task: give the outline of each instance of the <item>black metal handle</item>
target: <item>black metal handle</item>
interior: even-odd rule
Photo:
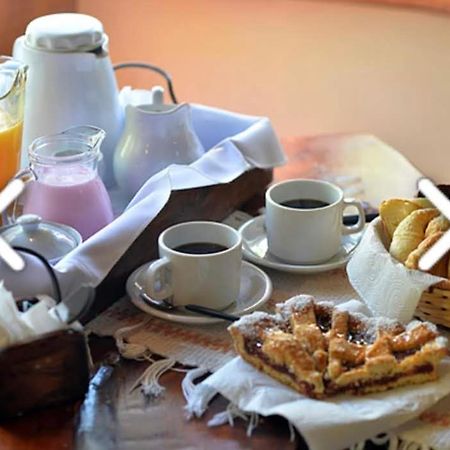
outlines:
[[[31,255],[40,260],[46,269],[49,275],[51,280],[56,302],[58,304],[62,303],[62,297],[61,288],[54,269],[45,257],[37,252],[31,249],[18,246],[12,246],[16,250]],[[94,299],[94,293],[90,292],[86,302],[78,312],[67,320],[67,324],[71,324],[73,322],[82,318],[91,307]],[[39,301],[35,298],[31,299],[22,299],[17,302],[18,306],[26,309]],[[55,312],[59,315],[57,311]]]
[[[155,65],[147,63],[135,61],[120,63],[113,65],[113,70],[119,70],[125,68],[142,68],[150,70],[155,72],[161,75],[166,81],[171,99],[174,104],[177,104],[178,102],[174,91],[172,79],[171,75],[163,69]]]
[[[24,253],[29,254],[35,257],[41,261],[46,269],[51,279],[52,285],[55,295],[55,299],[57,304],[61,303],[62,297],[60,286],[54,270],[53,268],[46,258],[37,252],[28,248],[17,246],[13,246],[13,249]]]

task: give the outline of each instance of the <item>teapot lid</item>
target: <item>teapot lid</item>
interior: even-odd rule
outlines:
[[[74,13],[61,13],[39,17],[30,22],[26,28],[25,37],[26,44],[30,47],[39,50],[54,52],[81,52],[93,50],[102,46],[106,38],[103,31],[103,25],[99,20],[89,15]]]
[[[6,240],[11,246],[19,246],[34,250],[39,253],[52,263],[56,263],[60,259],[66,254],[81,244],[82,239],[80,234],[76,230],[69,226],[53,222],[44,221],[39,216],[32,214],[27,214],[19,217],[15,223],[0,229],[0,236]]]

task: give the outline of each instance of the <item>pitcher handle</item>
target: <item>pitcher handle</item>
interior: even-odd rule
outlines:
[[[22,187],[18,187],[21,191],[16,195],[11,208],[6,208],[1,212],[2,220],[5,225],[14,224],[16,221],[16,214],[18,199],[23,190],[23,187],[32,181],[37,180],[37,176],[33,169],[29,167],[24,169],[16,174],[9,183],[10,184],[17,180],[21,181]]]
[[[178,104],[173,87],[172,78],[170,74],[163,69],[155,65],[147,63],[136,61],[132,61],[130,62],[119,63],[113,65],[113,70],[119,70],[125,68],[141,68],[150,70],[155,72],[161,75],[166,81],[171,99],[174,104]]]

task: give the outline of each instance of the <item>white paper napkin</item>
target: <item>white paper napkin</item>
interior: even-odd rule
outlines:
[[[378,218],[368,226],[360,243],[347,266],[347,273],[351,284],[374,314],[388,317],[406,323],[412,319],[423,291],[443,279],[420,271],[407,269],[404,265],[394,259],[386,249],[383,239],[382,219]]]
[[[0,349],[23,341],[42,334],[62,329],[68,328],[68,325],[60,319],[54,308],[55,304],[51,299],[43,299],[29,308],[24,314],[18,310],[16,303],[11,293],[4,287],[2,282],[0,282]],[[74,326],[78,329],[78,323]]]

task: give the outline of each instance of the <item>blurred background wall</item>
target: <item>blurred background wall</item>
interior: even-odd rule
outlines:
[[[110,52],[114,62],[136,60],[148,61],[166,68],[173,75],[175,90],[180,100],[207,104],[251,114],[270,116],[281,137],[342,132],[366,132],[374,134],[401,151],[426,174],[442,181],[450,181],[450,177],[443,179],[450,152],[450,17],[450,1],[397,0],[401,3],[435,7],[430,9],[385,6],[381,0],[360,2],[283,0],[44,0],[37,2],[29,0],[0,0],[0,14],[4,35],[2,53],[10,53],[14,37],[24,32],[26,23],[34,17],[52,12],[77,11],[93,15],[101,20],[110,38]],[[129,70],[119,75],[121,85],[130,84],[134,87],[147,87],[163,82],[153,75],[133,70]]]

